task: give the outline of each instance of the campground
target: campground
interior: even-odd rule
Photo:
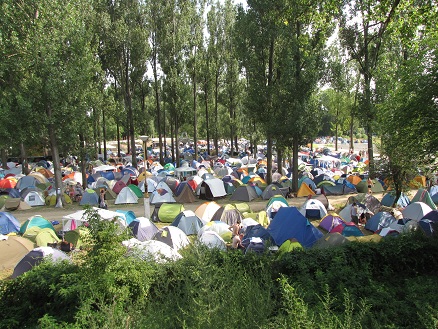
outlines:
[[[51,206],[44,206],[36,207],[26,210],[18,210],[13,212],[13,214],[18,221],[22,224],[30,217],[35,215],[39,215],[50,221],[61,221],[64,216],[83,209],[83,207],[76,202],[72,204],[68,204],[62,208],[58,208]],[[114,210],[118,209],[128,211],[128,210],[133,211],[136,217],[144,216],[144,199],[139,199],[139,203],[137,204],[114,205],[114,200],[108,201],[108,210]],[[328,196],[327,198],[332,206],[336,209],[338,209],[344,206],[350,196],[354,196],[356,194],[346,194],[348,195]],[[257,212],[265,209],[268,200],[257,199],[248,203],[252,212]],[[287,200],[290,206],[299,207],[306,201],[307,197],[296,197],[294,198],[288,198]],[[185,210],[194,210],[207,200],[196,199],[196,201],[192,203],[185,203],[184,206]],[[234,202],[229,200],[230,196],[216,200],[215,200],[219,205],[223,205]],[[381,201],[383,194],[375,194],[374,196]],[[151,205],[151,213],[153,212],[154,206]]]

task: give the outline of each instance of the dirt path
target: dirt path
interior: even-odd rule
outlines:
[[[12,213],[21,224],[30,217],[36,215],[40,215],[50,221],[61,221],[63,217],[67,215],[83,209],[77,202],[72,205],[68,205],[63,208],[58,208],[45,206],[41,207],[34,207],[31,209],[23,211],[15,211]],[[132,210],[137,217],[144,216],[144,206],[143,199],[140,199],[138,204],[120,205],[114,205],[114,200],[109,201],[109,210]],[[336,207],[345,204],[348,198],[353,195],[334,196],[329,196],[328,199],[332,206]],[[264,210],[268,200],[259,199],[248,203],[253,212]],[[306,197],[294,198],[288,199],[289,205],[299,207],[305,202]],[[183,204],[185,209],[195,211],[198,206],[205,202],[205,200],[196,200],[196,202]],[[221,205],[236,202],[230,202],[229,197],[215,201]],[[377,193],[376,197],[380,200],[383,196]],[[153,212],[154,206],[151,206],[151,212]]]

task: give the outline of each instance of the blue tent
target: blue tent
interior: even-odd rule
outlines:
[[[387,193],[382,199],[381,201],[381,205],[388,207],[392,207],[396,196],[395,193]],[[396,205],[399,208],[403,208],[407,207],[410,203],[410,201],[406,194],[402,193],[399,198]]]
[[[103,177],[109,180],[113,180],[115,179],[114,172],[112,171],[102,171],[101,173],[100,171],[101,177]]]
[[[83,194],[81,200],[80,199],[79,205],[83,206],[84,205],[92,205],[90,206],[98,205],[99,203],[99,197],[95,191],[91,189],[86,189]]]
[[[20,225],[18,221],[13,215],[8,212],[0,212],[0,234],[4,234],[5,235],[14,232],[18,232],[20,229]]]
[[[129,226],[136,218],[136,216],[133,211],[127,210],[129,211],[123,210],[116,210],[117,213],[123,214],[127,225]]]
[[[297,239],[304,248],[309,248],[324,235],[308,221],[299,211],[296,207],[281,207],[278,211],[276,215],[267,228],[272,237],[277,245],[280,246],[287,240],[293,238]]]
[[[367,221],[365,225],[365,229],[375,232],[383,228],[388,227],[394,222],[397,220],[388,212],[378,212],[370,218]]]
[[[246,249],[250,243],[251,238],[255,237],[259,237],[260,238],[265,242],[269,241],[270,244],[274,244],[274,241],[268,230],[261,225],[260,224],[256,225],[248,226],[245,232],[245,234],[242,240],[242,244]]]
[[[423,232],[428,236],[432,236],[438,227],[438,223],[428,219],[421,219],[418,223]]]
[[[428,219],[432,221],[433,222],[438,223],[438,210],[434,210],[430,212],[425,215],[424,216],[422,219]]]

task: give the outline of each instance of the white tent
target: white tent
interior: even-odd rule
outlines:
[[[226,244],[224,240],[219,236],[219,234],[213,231],[205,231],[199,238],[199,242],[204,245],[211,249],[216,248],[220,249],[221,250],[226,251]]]
[[[24,202],[26,202],[29,206],[33,207],[36,206],[43,206],[45,205],[45,201],[42,193],[37,191],[29,191],[26,195],[22,197]]]
[[[86,222],[88,222],[88,218],[86,216],[86,210],[81,210],[68,215],[67,215],[62,218],[63,226],[63,231],[69,231],[77,227],[82,225]],[[127,223],[126,219],[125,214],[95,207],[91,208],[96,211],[99,216],[101,220],[116,220],[117,224],[122,228],[127,228]]]
[[[142,242],[136,239],[131,239],[122,243],[129,248],[132,253],[144,259],[152,259],[159,263],[163,263],[169,261],[174,261],[182,258],[182,256],[175,250],[164,242],[153,240],[144,241]]]
[[[119,204],[137,204],[139,199],[135,193],[128,187],[126,186],[120,191],[116,199],[114,204],[116,205]]]
[[[403,208],[402,213],[404,218],[408,218],[414,220],[418,222],[421,219],[427,214],[433,210],[426,204],[422,202],[415,202],[408,205],[404,210]]]
[[[322,203],[322,202],[316,199],[309,199],[304,202],[304,203],[300,208],[299,210],[302,215],[307,218],[315,218],[320,219],[327,215],[327,211],[325,207]]]

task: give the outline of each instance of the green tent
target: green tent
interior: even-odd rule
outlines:
[[[159,221],[166,223],[172,223],[176,217],[180,212],[184,211],[184,207],[182,204],[176,203],[163,203],[160,207],[158,213],[158,217]]]
[[[60,241],[56,234],[52,229],[48,228],[42,228],[44,229],[40,229],[35,239],[37,246],[42,247],[46,247],[50,243],[59,243]]]
[[[45,228],[49,228],[53,230],[56,234],[56,232],[52,224],[46,219],[38,215],[34,216],[33,216],[27,220],[21,225],[19,233],[23,234],[29,229],[33,227],[37,227],[41,229]]]
[[[77,229],[66,232],[64,236],[64,240],[68,242],[73,244],[73,246],[77,249],[89,243],[91,236],[88,228],[82,226],[78,228]]]
[[[143,198],[143,194],[139,187],[137,185],[131,184],[127,186],[129,187],[127,188],[130,188],[138,198]]]
[[[250,213],[251,211],[250,206],[246,203],[236,203],[232,204],[232,205],[243,214],[244,213]]]

